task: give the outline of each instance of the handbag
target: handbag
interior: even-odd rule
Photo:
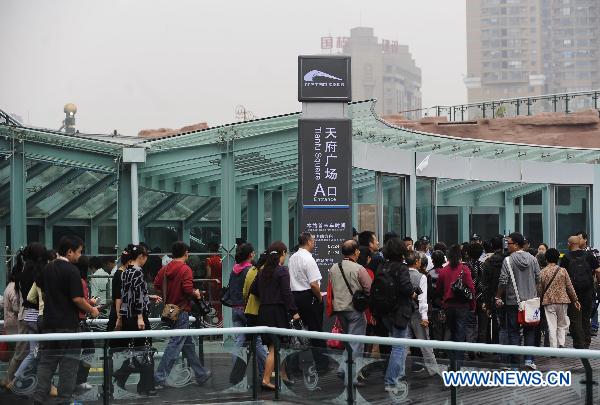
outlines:
[[[293,349],[301,351],[309,349],[311,343],[309,338],[297,336],[291,336],[289,342],[289,347]],[[295,330],[305,330],[304,325],[301,319],[294,321],[293,318],[290,322],[290,329]]]
[[[510,257],[506,257],[506,261],[511,278],[517,301],[518,307],[518,311],[517,322],[521,325],[534,326],[538,326],[541,320],[540,301],[539,297],[532,298],[528,300],[522,301],[520,299],[511,264],[510,263]]]
[[[156,350],[152,346],[146,337],[142,350],[137,350],[133,339],[130,340],[127,353],[128,358],[123,363],[121,369],[132,373],[135,372],[139,372],[143,369],[147,368],[154,367],[154,354]]]
[[[335,339],[328,339],[327,342],[327,346],[332,349],[340,350],[344,350],[344,345],[342,341]],[[342,334],[343,332],[339,318],[336,318],[336,320],[332,328],[331,333],[336,334]]]
[[[456,281],[451,284],[451,289],[455,298],[462,301],[471,301],[473,298],[473,292],[468,286],[464,284],[463,280],[464,270],[464,265],[463,265],[459,276]]]
[[[364,312],[369,306],[369,296],[364,290],[360,289],[354,292],[352,292],[350,285],[346,277],[342,266],[342,262],[338,262],[338,266],[348,290],[352,297],[352,304],[355,310],[359,312]]]
[[[161,315],[161,321],[171,328],[175,326],[181,312],[181,308],[174,304],[170,304],[166,303],[167,295],[167,280],[166,269],[165,267],[163,276],[162,293],[165,303]]]

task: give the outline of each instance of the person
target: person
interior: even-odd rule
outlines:
[[[389,336],[388,330],[384,327],[382,322],[376,322],[375,318],[370,309],[365,310],[365,315],[367,322],[366,335],[371,336]],[[367,272],[372,282],[374,278],[374,272],[368,268],[372,255],[369,248],[364,246],[359,248],[359,255],[356,261],[356,263],[362,266]],[[371,345],[369,344],[365,346],[365,354],[370,354],[375,357],[379,356],[381,353],[381,347],[377,344]],[[359,378],[363,379],[365,373],[361,372],[359,374]]]
[[[79,310],[84,311],[95,319],[99,314],[97,308],[91,306],[84,298],[80,276],[77,268],[74,264],[78,261],[83,249],[83,241],[75,236],[63,236],[60,240],[58,246],[58,257],[46,265],[41,274],[39,285],[43,293],[44,301],[44,314],[42,326],[44,333],[79,333]],[[47,403],[52,377],[58,366],[59,368],[58,402],[70,402],[74,391],[82,342],[74,337],[72,340],[54,341],[45,341],[40,344],[41,357],[38,364],[37,375],[38,382],[33,395],[34,404],[42,404]]]
[[[591,336],[597,336],[599,326],[598,321],[598,306],[600,302],[600,290],[597,283],[594,283],[595,290],[594,295],[592,308],[591,321],[591,330],[590,332]],[[594,255],[600,265],[600,252],[599,250],[588,245],[588,237],[587,233],[583,231],[579,231],[575,236],[579,236],[581,241],[580,246],[582,250],[590,252]]]
[[[172,244],[171,252],[173,260],[168,264],[159,270],[153,282],[155,291],[161,291],[163,303],[177,305],[181,310],[177,320],[169,329],[189,329],[190,325],[189,318],[189,313],[191,309],[190,299],[201,299],[201,292],[193,287],[193,277],[191,268],[186,263],[189,253],[189,246],[180,240]],[[183,353],[183,355],[194,372],[197,384],[202,385],[211,377],[212,373],[205,369],[196,353],[192,336],[172,336],[167,344],[162,358],[154,375],[155,389],[163,389],[166,385],[166,380],[170,373],[177,358]]]
[[[251,327],[258,325],[258,313],[260,305],[260,301],[258,297],[250,293],[250,289],[259,272],[262,271],[268,257],[267,253],[263,252],[260,256],[255,266],[253,266],[249,269],[245,279],[242,294],[245,305],[244,314],[246,326]],[[257,365],[259,377],[262,379],[264,372],[265,363],[268,353],[264,345],[260,336],[256,336],[256,351]]]
[[[546,243],[543,243],[539,244],[537,251],[538,254],[545,254],[549,248],[547,244]]]
[[[38,322],[39,310],[40,303],[37,301],[29,300],[29,293],[38,280],[40,273],[43,267],[47,264],[48,260],[47,250],[42,244],[34,242],[28,245],[23,251],[24,267],[18,281],[23,306],[22,319],[26,324],[28,329],[27,334],[36,334],[41,333]],[[29,341],[29,352],[20,365],[14,375],[15,379],[9,387],[14,385],[19,380],[25,380],[27,374],[33,372],[35,375],[39,357],[38,349],[40,344],[35,341]]]
[[[434,246],[433,251],[440,251],[444,254],[444,258],[447,253],[448,248],[446,244],[443,242],[437,242]],[[446,259],[445,263],[447,261]]]
[[[91,363],[84,360],[90,358],[95,352],[94,340],[81,340],[82,358],[79,363],[78,371],[76,379],[76,387],[80,390],[89,390],[93,388],[92,385],[87,382],[91,365]],[[90,261],[87,257],[82,255],[79,259],[76,265],[80,274],[84,299],[92,306],[95,306],[97,303],[95,299],[90,297],[90,294],[87,281],[88,272],[90,267]],[[90,330],[86,322],[87,317],[85,312],[79,310],[80,330],[88,333]]]
[[[375,283],[378,277],[382,277],[386,272],[396,282],[396,290],[399,298],[393,311],[385,314],[374,314],[381,317],[392,338],[405,338],[409,321],[412,313],[412,299],[416,298],[407,267],[403,262],[407,252],[404,242],[399,238],[392,238],[384,247],[384,256],[386,260],[382,266],[377,270]],[[401,345],[394,345],[391,351],[384,379],[384,390],[390,394],[396,393],[401,389],[400,385],[406,385],[405,376],[405,355],[406,347]]]
[[[414,247],[414,243],[413,239],[409,236],[407,236],[403,238],[403,241],[407,250],[410,251],[412,251]]]
[[[578,236],[571,236],[568,240],[568,246],[569,252],[564,255],[560,262],[561,267],[566,269],[576,292],[579,301],[581,305],[581,311],[577,310],[574,305],[570,305],[568,311],[568,315],[570,319],[570,324],[569,328],[573,341],[573,348],[589,348],[591,341],[590,320],[593,307],[594,289],[594,275],[600,272],[598,261],[592,252],[581,249],[581,238]]]
[[[329,271],[329,279],[331,284],[333,295],[332,300],[334,313],[340,321],[344,333],[356,335],[365,335],[366,331],[367,323],[364,312],[356,310],[353,305],[353,294],[357,291],[361,289],[367,293],[371,290],[371,278],[365,268],[356,262],[360,254],[358,243],[353,240],[346,240],[341,246],[342,261],[333,265]],[[352,380],[355,386],[365,386],[364,380],[359,381],[357,359],[363,354],[364,344],[360,343],[349,343],[352,350],[352,360],[354,364]],[[339,365],[338,376],[343,377],[347,359]]]
[[[384,261],[384,256],[381,254],[379,242],[375,233],[371,231],[361,231],[358,236],[358,242],[360,247],[368,247],[371,252],[372,256],[371,261],[368,268],[375,272],[378,268]]]
[[[5,289],[3,298],[4,320],[4,334],[7,335],[18,334],[18,319],[20,303],[21,299],[20,296],[15,289],[15,280],[16,282],[15,272],[11,271],[9,275],[9,281]],[[8,356],[11,357],[14,351],[15,345],[13,342],[9,342],[8,347]]]
[[[323,332],[323,314],[324,310],[320,284],[322,276],[317,264],[311,253],[314,249],[315,245],[315,241],[314,236],[307,232],[304,232],[299,235],[298,239],[299,249],[289,259],[289,264],[290,287],[293,295],[294,301],[304,325],[311,331]],[[311,340],[312,352],[318,371],[327,369],[328,358],[323,354],[325,348],[325,341],[318,339]]]
[[[408,252],[405,258],[406,265],[408,266],[410,278],[413,290],[417,292],[417,301],[412,301],[413,312],[407,326],[407,338],[414,339],[429,340],[429,323],[428,312],[429,308],[428,301],[428,282],[427,278],[421,271],[422,262],[428,258],[422,252]],[[438,374],[439,370],[432,347],[422,347],[421,350],[426,368],[429,376],[434,376]],[[405,351],[405,360],[408,353]]]
[[[448,264],[439,271],[436,286],[436,292],[442,296],[442,306],[445,312],[447,321],[450,331],[450,339],[455,342],[462,342],[466,341],[466,326],[469,312],[475,310],[475,289],[471,274],[468,267],[461,262],[462,254],[460,245],[452,245],[448,251]],[[463,284],[471,291],[473,298],[467,301],[464,297],[460,297],[455,294],[451,286],[457,281],[459,277],[462,277]],[[460,361],[463,356],[462,351],[451,351],[450,356]]]
[[[221,289],[222,287],[222,259],[218,252],[220,246],[218,242],[212,241],[207,244],[209,255],[205,262],[206,272],[206,278],[214,281],[209,281],[209,299],[212,306],[215,310],[217,319],[215,323],[219,323],[222,319]]]
[[[141,245],[129,244],[122,254],[127,265],[121,276],[122,280],[121,295],[121,304],[119,310],[119,316],[116,321],[115,330],[134,331],[151,329],[148,317],[148,309],[150,300],[161,303],[161,297],[154,295],[149,295],[142,268],[148,257],[148,251]],[[137,387],[138,394],[149,396],[156,396],[154,377],[154,359],[151,355],[150,367],[140,367],[140,377]],[[125,389],[126,382],[129,375],[122,368],[113,374],[120,388]],[[133,346],[138,349],[152,346],[151,338],[131,338]]]
[[[468,248],[468,261],[467,265],[471,271],[476,293],[476,308],[475,313],[470,313],[470,323],[474,329],[469,331],[472,335],[467,337],[467,342],[474,342],[485,343],[487,335],[488,321],[487,312],[483,309],[484,297],[484,290],[482,273],[483,271],[483,263],[480,259],[484,256],[483,244],[480,239],[473,239],[480,236],[473,234],[471,243]]]
[[[267,249],[267,258],[262,270],[258,274],[250,289],[250,293],[261,299],[258,314],[258,325],[281,328],[290,328],[290,318],[295,321],[301,319],[290,288],[290,274],[288,268],[284,264],[287,253],[287,247],[282,241],[275,241]],[[275,353],[275,341],[270,335],[266,334],[261,336],[263,342],[269,349],[262,381],[262,388],[266,390],[275,390],[275,386],[271,382],[271,376],[274,369]]]
[[[243,243],[236,248],[235,261],[229,280],[228,292],[232,310],[232,323],[233,327],[247,327],[247,322],[244,311],[245,305],[243,294],[243,289],[248,272],[253,266],[252,262],[255,256],[254,247],[249,243]],[[236,334],[234,343],[237,350],[232,354],[234,366],[232,373],[233,376],[236,366],[243,357],[242,348],[246,342],[246,338],[245,334]],[[233,380],[233,377],[229,379]]]
[[[493,252],[489,258],[483,263],[482,270],[482,286],[484,299],[482,305],[482,309],[488,315],[489,343],[498,343],[499,333],[499,312],[495,304],[495,298],[498,287],[500,275],[505,255],[503,249],[503,243],[504,237],[501,235],[497,235],[490,240],[490,248]]]
[[[558,250],[554,249],[548,249],[545,254],[548,265],[540,272],[540,282],[538,286],[538,294],[540,297],[540,303],[544,309],[546,322],[548,329],[550,347],[565,347],[566,332],[569,325],[569,319],[567,315],[568,304],[573,304],[578,311],[581,307],[567,271],[558,265],[560,254]]]
[[[428,308],[429,312],[428,317],[430,321],[429,324],[430,339],[442,341],[445,340],[446,332],[446,320],[445,313],[442,308],[442,296],[437,293],[436,289],[440,271],[444,266],[446,262],[445,252],[438,250],[434,250],[431,255],[431,259],[433,266],[432,270],[427,271],[427,276],[429,280],[428,295]]]
[[[519,300],[517,300],[517,291],[521,302],[537,297],[537,285],[539,281],[540,267],[534,256],[524,251],[525,240],[522,234],[515,232],[509,235],[507,239],[509,255],[503,262],[498,287],[495,298],[497,308],[501,309],[499,313],[500,325],[500,343],[506,345],[520,345],[520,326],[517,321]],[[523,325],[524,346],[535,346],[536,326]],[[532,371],[537,369],[532,355],[524,355],[524,366]],[[502,355],[502,360],[506,367],[517,364],[516,355]],[[516,285],[516,293],[514,285]]]
[[[414,248],[415,250],[424,254],[428,257],[430,257],[431,253],[430,249],[431,245],[430,238],[427,236],[422,236],[415,244]],[[428,264],[427,271],[431,270],[433,267],[433,263],[429,262]]]
[[[393,231],[389,231],[384,234],[384,238],[383,241],[384,245],[392,238],[398,237],[398,234],[395,232]]]
[[[112,272],[115,262],[113,258],[106,256],[101,259],[97,257],[90,261],[93,263],[97,263],[92,266],[98,266],[92,275],[90,282],[90,292],[92,297],[98,297],[102,303],[108,303],[111,297],[111,280],[110,276],[114,273]]]

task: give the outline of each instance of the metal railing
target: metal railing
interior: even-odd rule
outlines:
[[[567,114],[586,109],[600,109],[600,89],[581,92],[572,92],[494,100],[448,106],[442,105],[413,110],[402,111],[398,113],[408,116],[417,115],[421,117],[434,116],[447,118],[449,122],[461,122],[483,118],[499,118],[523,116],[529,116],[545,112],[559,112]]]
[[[354,363],[350,343],[357,343],[424,348],[431,348],[450,351],[463,351],[491,353],[509,355],[552,356],[566,358],[580,359],[585,369],[585,380],[580,382],[585,385],[585,403],[589,405],[594,403],[593,395],[594,379],[590,360],[600,359],[600,350],[519,346],[477,343],[466,343],[442,341],[341,334],[275,328],[260,326],[256,327],[247,327],[135,331],[99,332],[84,332],[76,334],[78,340],[104,340],[104,360],[104,403],[108,404],[110,392],[109,353],[108,340],[113,339],[153,338],[166,339],[175,336],[189,336],[193,337],[243,335],[252,336],[252,342],[249,346],[252,378],[252,400],[258,400],[258,387],[255,345],[256,336],[268,334],[275,338],[275,400],[279,399],[280,384],[279,337],[294,337],[323,340],[335,339],[344,343],[347,359],[346,375],[348,379],[346,400],[348,404],[354,404],[355,398],[353,393],[352,374]],[[0,342],[40,342],[73,340],[73,333],[53,333],[33,335],[0,335]],[[453,385],[450,389],[451,404],[457,404],[457,388]],[[450,370],[457,370],[461,367],[451,360]]]

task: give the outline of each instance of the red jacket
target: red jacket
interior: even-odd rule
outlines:
[[[167,288],[166,297],[162,297],[165,304],[174,304],[178,306],[183,310],[187,312],[191,311],[191,305],[190,300],[193,296],[193,278],[191,268],[186,264],[180,261],[173,260],[168,264],[160,269],[154,281],[154,287],[162,296],[163,284],[163,280],[165,272],[167,276]]]
[[[475,298],[475,289],[470,270],[465,264],[461,263],[455,268],[451,268],[449,264],[438,271],[438,279],[436,285],[436,291],[439,295],[443,295],[442,305],[444,309],[453,308],[467,307],[471,310],[474,310],[476,301]],[[461,272],[463,269],[463,283],[472,291],[474,299],[469,302],[459,301],[455,299],[451,286],[458,278]]]

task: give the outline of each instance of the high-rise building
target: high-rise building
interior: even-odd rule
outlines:
[[[380,41],[374,34],[373,28],[365,27],[351,28],[351,36],[345,39],[343,46],[343,53],[351,56],[353,100],[377,99],[376,109],[378,114],[383,115],[395,114],[411,110],[421,109],[421,70],[416,64],[409,50],[408,46],[399,44],[395,41],[384,40]],[[408,118],[419,118],[418,112],[404,113]]]
[[[600,87],[600,2],[596,0],[467,0],[467,53],[468,61],[466,83],[469,102],[596,89]]]

